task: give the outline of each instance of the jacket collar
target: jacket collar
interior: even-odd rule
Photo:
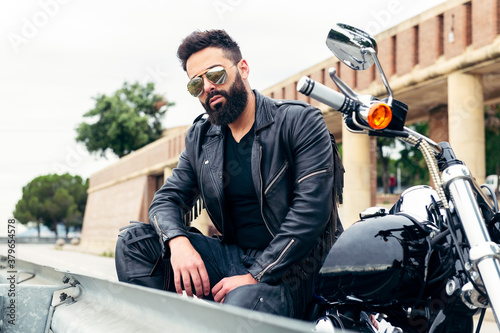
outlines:
[[[270,103],[269,99],[261,94],[257,90],[253,90],[255,95],[256,101],[256,112],[255,127],[255,131],[257,132],[270,125],[274,122],[274,118],[273,118],[271,110],[271,106],[275,104]]]
[[[252,90],[254,91],[256,101],[255,126],[255,133],[266,127],[272,124],[274,121],[271,110],[271,106],[275,104],[269,102],[269,99],[264,96],[256,90]],[[217,136],[221,135],[222,131],[221,126],[212,124],[206,134],[208,136]]]
[[[206,136],[218,136],[222,134],[221,126],[217,125],[214,125],[212,123],[209,129],[206,134]]]

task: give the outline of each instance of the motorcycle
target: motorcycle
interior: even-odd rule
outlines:
[[[335,91],[305,76],[297,84],[297,90],[341,112],[347,129],[351,132],[399,139],[421,151],[425,159],[435,188],[423,185],[413,187],[405,191],[389,211],[377,207],[366,210],[360,214],[361,219],[343,232],[333,246],[320,271],[315,288],[317,332],[336,332],[343,329],[366,332],[473,332],[473,315],[480,314],[478,333],[486,309],[491,308],[500,329],[500,214],[495,194],[487,197],[464,163],[456,158],[450,144],[446,142],[438,143],[404,126],[408,108],[404,103],[393,98],[393,94],[377,57],[376,41],[365,32],[344,24],[338,24],[329,32],[326,43],[330,50],[347,66],[356,70],[364,70],[375,64],[389,96],[381,100],[371,96],[357,94],[337,76],[334,68],[329,70],[329,75],[341,92]]]

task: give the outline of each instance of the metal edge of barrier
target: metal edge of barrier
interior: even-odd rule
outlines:
[[[17,277],[19,282],[33,274],[33,280],[17,286],[17,325],[5,326],[5,312],[3,326],[8,328],[0,331],[11,333],[24,332],[26,327],[31,327],[30,331],[59,333],[64,332],[168,332],[235,332],[239,333],[266,332],[313,332],[313,323],[283,317],[192,298],[154,289],[67,272],[21,260],[16,260]],[[0,290],[8,289],[9,284],[0,284]],[[34,316],[45,317],[34,322]],[[45,329],[40,331],[41,323],[45,323]]]
[[[61,305],[54,312],[51,327],[54,333],[65,332],[135,332],[139,331],[150,332],[240,332],[244,333],[259,332],[311,332],[314,324],[306,322],[244,309],[222,304],[190,298],[172,293],[119,282],[108,281],[77,274],[66,274],[80,283],[82,291],[80,296],[72,303]]]

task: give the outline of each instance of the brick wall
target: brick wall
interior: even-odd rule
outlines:
[[[500,21],[499,17],[500,13],[500,0],[481,0],[480,2],[476,1],[473,1],[472,8],[472,20],[474,29],[472,31],[472,38],[474,47],[480,47],[486,45],[500,33]]]
[[[129,177],[134,174],[139,173],[154,166],[164,164],[167,160],[177,159],[184,148],[184,140],[187,128],[184,127],[177,133],[163,137],[131,154],[124,157],[114,164],[93,174],[90,180],[89,189],[114,181]]]
[[[447,59],[457,56],[463,53],[468,45],[467,44],[467,24],[466,19],[467,5],[461,5],[444,13],[444,54]],[[453,30],[454,42],[450,42],[450,35],[453,26]],[[474,5],[479,2],[474,1]]]
[[[82,247],[89,252],[95,251],[99,254],[105,251],[114,251],[116,239],[120,228],[129,224],[129,220],[139,220],[144,193],[146,186],[146,176],[139,177],[90,193],[87,201],[82,230]]]
[[[410,28],[403,31],[397,34],[396,35],[396,74],[401,75],[411,72],[414,66],[414,54],[416,50],[415,45],[415,32],[414,28]],[[393,57],[395,56],[391,55]]]
[[[429,137],[436,142],[449,141],[448,128],[448,109],[446,105],[442,105],[430,110],[429,125]]]
[[[444,40],[444,15],[439,15],[421,23],[419,26],[419,65],[422,67],[433,65],[438,58],[443,54]]]
[[[84,217],[82,232],[82,247],[87,251],[101,253],[105,251],[114,251],[116,239],[120,228],[129,224],[130,220],[148,221],[148,208],[161,180],[165,168],[170,163],[177,164],[177,159],[184,147],[184,143],[187,127],[169,130],[171,133],[133,153],[128,155],[112,165],[94,174],[90,178],[89,194]]]
[[[470,1],[458,0],[448,0],[448,1],[424,13],[382,33],[376,37],[378,48],[378,58],[388,78],[395,75],[399,77],[409,74],[416,68],[421,69],[433,65],[442,56],[447,59],[462,55],[469,46],[475,49],[492,43],[500,33],[500,0],[474,0]],[[374,67],[364,71],[355,72],[344,65],[339,66],[339,61],[333,56],[332,59],[324,62],[324,66],[320,69],[316,66],[306,74],[302,73],[330,87],[335,87],[328,76],[328,68],[336,67],[338,76],[350,86],[358,91],[369,88],[374,82],[378,85],[382,83],[378,75],[374,75]],[[315,103],[301,94],[295,95],[296,83],[286,80],[286,98],[294,98]],[[275,98],[284,98],[279,84],[264,93]],[[449,37],[452,30],[454,41],[450,42]]]

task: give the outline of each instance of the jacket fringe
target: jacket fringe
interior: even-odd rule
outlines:
[[[333,196],[336,204],[343,204],[343,198],[344,176],[345,170],[342,161],[335,139],[334,135],[330,132],[330,136],[333,149],[334,166],[334,170],[333,174],[334,178],[333,191]]]
[[[191,209],[187,211],[184,215],[184,222],[186,226],[190,226],[192,222],[196,219],[201,215],[202,211],[205,207],[205,205],[200,195],[195,201]]]

